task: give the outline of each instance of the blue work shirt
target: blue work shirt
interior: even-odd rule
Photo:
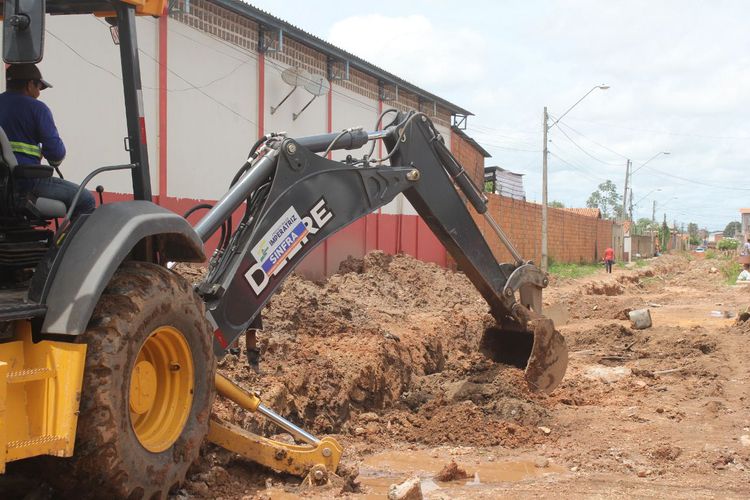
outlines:
[[[55,125],[52,114],[47,105],[35,98],[13,91],[7,91],[0,94],[0,124],[11,142],[11,146],[20,165],[40,164],[42,156],[51,162],[58,162],[64,159],[66,152],[65,147]]]

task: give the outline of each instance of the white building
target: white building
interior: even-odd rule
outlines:
[[[463,122],[472,113],[406,81],[253,6],[238,0],[177,0],[170,3],[170,13],[160,18],[140,17],[137,22],[151,181],[155,202],[180,213],[198,202],[220,199],[257,138],[271,131],[286,131],[291,138],[331,132],[354,126],[372,129],[379,114],[386,108],[416,109],[430,115],[449,147],[457,138],[451,136],[451,124]],[[44,77],[55,85],[40,97],[51,107],[69,154],[61,168],[66,178],[78,182],[96,167],[130,162],[123,145],[126,132],[118,47],[114,43],[106,20],[92,16],[48,16],[44,59],[39,65]],[[341,231],[306,258],[302,271],[317,276],[334,272],[342,259],[378,248],[391,252],[405,251],[423,259],[446,264],[445,251],[401,194],[392,203]],[[105,189],[105,203],[131,198],[130,173],[112,172],[95,177],[90,189],[101,183]],[[316,98],[302,86],[294,90],[281,76],[290,67],[331,83],[329,91]],[[347,153],[335,153],[339,159]]]
[[[490,166],[484,168],[485,184],[486,188],[485,190],[496,194],[516,199],[525,201],[526,197],[523,185],[523,174],[515,173],[498,166]]]

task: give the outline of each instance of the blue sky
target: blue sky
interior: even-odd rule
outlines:
[[[552,116],[559,116],[596,84],[606,83],[611,89],[594,91],[550,131],[549,200],[560,200],[568,206],[582,206],[598,184],[610,178],[622,193],[626,159],[631,158],[636,169],[662,150],[671,155],[659,155],[632,177],[636,217],[651,217],[652,201],[657,200],[656,217],[683,223],[694,222],[709,229],[722,229],[731,220],[739,220],[739,207],[750,207],[750,127],[747,116],[750,109],[750,2],[681,0],[606,2],[591,0],[474,1],[462,3],[440,0],[358,2],[261,0],[250,3],[300,27],[474,113],[466,131],[493,155],[485,164],[496,165],[524,174],[528,200],[541,200],[542,110],[547,105]]]

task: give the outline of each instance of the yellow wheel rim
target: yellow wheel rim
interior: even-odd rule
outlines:
[[[162,326],[153,331],[142,345],[131,371],[129,397],[131,425],[138,439],[144,448],[155,453],[166,450],[175,442],[182,432],[189,415],[192,404],[194,387],[194,368],[192,355],[187,341],[180,331],[170,326]]]

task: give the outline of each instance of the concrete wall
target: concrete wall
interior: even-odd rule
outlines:
[[[647,235],[641,235],[639,236],[631,236],[631,249],[630,260],[633,260],[637,258],[648,258],[654,256],[655,244],[654,237]]]
[[[245,161],[248,151],[258,136],[258,95],[257,55],[226,43],[181,23],[169,20],[168,25],[168,67],[167,125],[168,129],[167,193],[170,197],[196,199],[217,199],[226,191],[233,176]]]

